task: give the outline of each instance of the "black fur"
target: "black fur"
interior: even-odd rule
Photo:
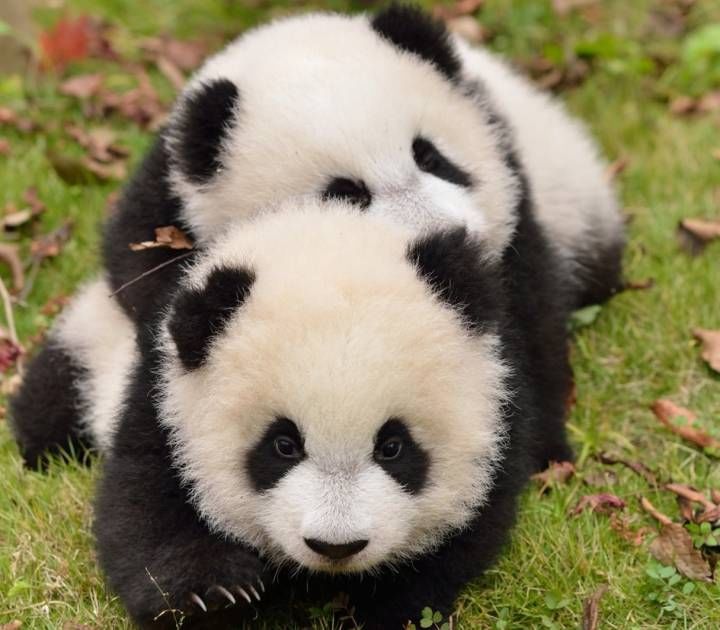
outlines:
[[[48,455],[81,454],[90,446],[88,441],[83,437],[79,420],[82,402],[79,393],[79,383],[88,374],[66,350],[51,340],[41,350],[27,367],[26,374],[18,392],[10,400],[10,425],[26,465],[33,468],[44,468],[48,462]]]
[[[165,138],[161,133],[124,191],[115,212],[108,220],[103,231],[103,257],[111,287],[116,290],[126,283],[137,279],[144,273],[164,263],[170,264],[128,286],[117,294],[117,299],[124,310],[133,321],[150,324],[161,316],[177,286],[177,282],[183,271],[183,265],[173,259],[186,255],[187,251],[164,248],[156,248],[139,251],[131,251],[128,244],[155,240],[155,228],[172,225],[184,228],[180,216],[182,203],[172,192],[168,182],[169,158]],[[184,232],[192,239],[192,233],[185,227]]]
[[[369,207],[372,201],[372,196],[365,183],[361,180],[358,181],[346,178],[336,177],[328,185],[323,193],[323,200],[335,199],[344,200],[358,206],[362,209]]]
[[[306,457],[302,450],[303,440],[295,423],[286,418],[278,418],[274,423],[270,425],[258,443],[248,454],[246,464],[246,469],[256,491],[260,492],[273,488],[288,471]],[[275,440],[281,437],[286,437],[294,441],[300,451],[299,457],[292,459],[282,457],[276,453]]]
[[[379,13],[371,20],[372,28],[382,37],[404,51],[409,52],[433,64],[437,70],[450,80],[456,80],[460,74],[461,64],[453,48],[446,28],[441,22],[434,19],[418,7],[399,4],[394,4]]]
[[[196,91],[189,95],[182,107],[175,133],[177,134],[177,150],[175,156],[184,175],[192,182],[199,185],[207,184],[223,166],[220,159],[223,139],[232,123],[240,95],[237,86],[227,79],[216,79],[203,85]]]
[[[468,188],[473,185],[473,181],[470,175],[451,161],[438,150],[432,142],[422,137],[418,137],[413,141],[412,148],[413,156],[416,163],[421,170],[459,186]]]
[[[578,251],[575,259],[579,266],[578,276],[581,281],[581,288],[576,298],[575,307],[580,308],[593,304],[605,302],[617,293],[623,290],[622,269],[622,257],[625,244],[624,239],[618,238],[615,242],[599,245],[592,251]]]
[[[513,368],[505,384],[513,399],[501,409],[510,434],[488,500],[467,527],[434,552],[361,576],[324,576],[296,570],[268,569],[277,577],[270,590],[276,597],[289,598],[296,585],[306,585],[310,596],[327,602],[339,590],[348,594],[355,618],[369,629],[401,628],[409,619],[416,622],[425,605],[448,615],[460,590],[492,564],[508,536],[515,517],[516,499],[530,473],[545,466],[548,461],[571,458],[563,427],[565,403],[570,386],[566,325],[567,301],[557,285],[555,256],[531,213],[528,187],[518,210],[520,221],[512,242],[498,264],[487,264],[481,246],[460,229],[424,238],[409,248],[408,260],[441,300],[460,312],[474,335],[492,331],[499,335],[502,358]],[[171,449],[148,392],[153,390],[161,366],[150,344],[142,343],[144,360],[136,375],[99,494],[96,527],[100,561],[112,585],[135,619],[145,625],[170,602],[213,628],[232,627],[225,616],[230,612],[202,614],[188,602],[188,593],[209,594],[217,583],[228,588],[266,573],[262,561],[252,550],[211,533],[191,506],[189,488],[183,487],[172,464]],[[410,452],[419,463],[408,478],[396,478],[412,491],[431,481],[432,463]],[[377,435],[377,449],[384,438],[403,432],[396,420]],[[255,481],[258,488],[266,488],[279,477],[262,472]],[[166,602],[146,573],[145,567],[168,595]],[[261,440],[259,450],[269,448],[276,433]],[[301,445],[300,436],[283,423],[282,429]],[[247,464],[251,470],[261,470],[251,457]],[[233,610],[240,618],[246,610],[240,605]]]
[[[175,300],[173,315],[169,321],[168,328],[178,351],[179,358],[187,370],[192,370],[201,366],[207,358],[212,340],[222,332],[230,319],[248,296],[255,277],[252,272],[234,267],[221,267],[212,271],[208,277],[202,290],[186,289],[181,291]]]
[[[375,457],[376,462],[407,491],[413,494],[420,492],[426,483],[431,463],[428,455],[413,438],[405,423],[401,419],[394,418],[389,420],[382,426],[377,435],[375,441],[376,446]],[[390,439],[399,439],[402,446],[398,456],[392,460],[383,458],[380,449],[385,442]]]

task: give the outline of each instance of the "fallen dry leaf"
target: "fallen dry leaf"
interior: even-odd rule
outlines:
[[[23,265],[19,255],[19,249],[17,245],[6,243],[0,243],[0,261],[5,263],[10,267],[12,278],[12,286],[15,291],[21,291],[24,285],[24,276]]]
[[[615,179],[627,169],[630,164],[630,159],[626,156],[622,156],[607,166],[605,172],[606,180],[611,181]]]
[[[662,523],[660,534],[650,544],[650,553],[661,563],[670,566],[675,566],[679,572],[690,579],[708,582],[712,582],[712,570],[700,551],[695,548],[691,537],[687,530],[680,523]]]
[[[70,184],[85,184],[98,181],[123,180],[127,174],[127,168],[124,162],[118,161],[107,164],[102,163],[87,156],[78,157],[66,155],[53,151],[47,151],[47,157],[59,177]]]
[[[716,505],[720,505],[720,490],[716,489],[712,489],[711,492],[711,496],[712,500]]]
[[[152,58],[164,57],[166,59],[179,69],[186,72],[191,71],[198,67],[208,53],[208,46],[206,42],[199,40],[179,40],[168,37],[158,37],[144,39],[139,46]]]
[[[449,19],[446,22],[448,29],[472,44],[479,44],[486,40],[487,34],[484,28],[474,17],[465,15]]]
[[[598,456],[598,460],[602,463],[608,465],[620,464],[628,468],[643,478],[646,482],[652,486],[657,486],[658,484],[657,478],[653,471],[643,463],[629,460],[613,456],[605,452],[601,452]]]
[[[592,487],[602,487],[614,485],[618,482],[617,475],[611,470],[598,470],[582,474],[582,480],[588,485]]]
[[[30,209],[26,209],[18,210],[14,205],[10,204],[5,209],[5,214],[2,220],[3,229],[10,231],[18,228],[29,222],[32,218],[32,213]]]
[[[694,337],[702,342],[701,358],[714,370],[720,373],[720,330],[710,330],[697,328],[692,331]]]
[[[133,71],[138,82],[137,87],[122,93],[103,91],[98,95],[98,110],[93,114],[103,117],[110,113],[115,113],[134,122],[144,128],[155,130],[159,128],[167,116],[167,108],[161,101],[147,74],[143,68]]]
[[[597,630],[599,626],[599,603],[601,599],[608,590],[608,585],[602,583],[590,597],[585,600],[583,607],[583,611],[582,630]]]
[[[566,482],[575,474],[576,470],[574,464],[568,461],[561,462],[551,462],[549,467],[544,471],[532,475],[531,479],[536,482],[541,486],[541,493],[545,491],[551,484],[561,484]]]
[[[684,522],[695,522],[695,511],[692,502],[685,497],[678,494],[677,500],[681,515]]]
[[[672,519],[658,510],[647,498],[641,496],[640,502],[642,509],[656,520],[663,525],[672,524]]]
[[[192,249],[193,245],[191,241],[183,231],[174,226],[163,226],[155,229],[155,240],[129,244],[131,251],[140,251],[157,248],[168,248],[177,250],[188,249]]]
[[[90,157],[94,160],[105,163],[111,162],[128,157],[130,153],[128,149],[116,143],[116,133],[109,128],[101,127],[86,130],[79,126],[70,124],[65,127],[65,131],[76,141],[87,150]]]
[[[95,95],[98,94],[103,84],[104,78],[102,74],[94,73],[75,76],[67,80],[60,84],[59,89],[60,93],[65,95],[74,97],[82,100],[86,100]]]
[[[708,522],[714,524],[720,524],[720,506],[714,506],[714,507],[695,514],[694,519],[695,522],[698,523]]]
[[[9,155],[11,151],[11,147],[10,143],[7,139],[3,138],[0,138],[0,155],[5,156]]]
[[[12,127],[17,130],[24,133],[29,133],[33,131],[37,128],[36,124],[30,119],[20,115],[13,110],[7,107],[0,107],[0,125],[4,125]]]
[[[557,15],[564,16],[571,12],[572,10],[579,9],[598,4],[600,0],[553,0],[552,3],[553,8]]]
[[[33,216],[38,216],[47,210],[44,202],[39,198],[37,189],[33,186],[27,188],[23,194],[23,201],[28,204]]]
[[[636,547],[641,545],[652,530],[644,526],[637,529],[633,529],[630,518],[627,514],[618,512],[612,512],[609,521],[612,529],[624,540]]]
[[[715,506],[704,494],[691,487],[684,484],[674,483],[669,483],[664,487],[669,491],[692,502],[699,503],[706,509],[713,509]]]
[[[627,291],[637,291],[648,290],[654,287],[655,282],[654,278],[648,278],[643,280],[631,280],[625,281],[623,285],[622,290]]]
[[[685,115],[696,111],[697,105],[696,99],[688,96],[680,96],[675,98],[670,102],[669,107],[670,112],[675,115]]]
[[[576,516],[588,509],[595,513],[607,514],[614,510],[621,510],[625,508],[626,504],[624,500],[614,495],[606,493],[590,495],[582,496],[575,507],[571,511],[569,515]]]
[[[686,440],[704,449],[720,449],[720,441],[704,431],[692,426],[698,417],[691,411],[678,405],[667,399],[659,399],[652,404],[651,408],[658,420],[674,433]],[[672,421],[677,418],[681,419],[687,424],[678,424]]]
[[[79,60],[87,57],[90,49],[91,31],[91,21],[86,15],[75,19],[62,18],[54,26],[40,34],[39,40],[42,66],[46,68],[63,69],[69,62]]]
[[[0,630],[19,630],[22,626],[23,625],[22,621],[18,620],[14,620],[12,621],[1,626],[0,625]]]
[[[708,113],[720,110],[720,90],[714,90],[703,95],[697,102],[697,110],[702,113]]]
[[[33,259],[40,261],[49,258],[55,257],[60,254],[64,246],[68,241],[71,235],[73,227],[73,221],[67,220],[56,229],[41,237],[32,241],[30,251]]]
[[[459,17],[472,15],[478,12],[482,7],[484,0],[457,0],[452,5],[438,5],[433,8],[433,14],[436,18],[444,20],[450,20]]]

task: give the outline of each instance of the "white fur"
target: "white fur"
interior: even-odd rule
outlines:
[[[540,91],[497,57],[485,50],[471,46],[459,38],[454,38],[466,76],[480,79],[488,91],[494,105],[506,119],[512,129],[518,154],[527,172],[538,218],[547,231],[551,242],[571,265],[579,250],[586,253],[622,240],[624,229],[614,191],[607,179],[605,162],[600,158],[597,147],[581,123],[570,116],[560,102]]]
[[[195,504],[215,529],[255,545],[279,562],[290,559],[312,569],[332,570],[334,566],[304,545],[304,536],[337,543],[369,538],[368,546],[341,566],[343,571],[360,571],[426,550],[463,525],[488,494],[506,428],[500,422],[506,369],[498,357],[495,335],[471,336],[456,313],[436,299],[405,257],[412,231],[380,217],[359,214],[342,206],[324,211],[313,204],[286,206],[229,232],[189,274],[188,285],[200,288],[213,266],[226,265],[253,269],[257,277],[248,298],[212,347],[207,364],[188,373],[182,368],[167,330],[161,336],[167,363],[161,400],[162,420],[171,430],[184,477],[193,484]],[[248,452],[277,415],[293,419],[304,435],[307,457],[269,491],[258,494],[252,488],[243,464]],[[391,416],[405,419],[414,438],[431,456],[429,483],[419,495],[410,496],[372,461],[373,439],[378,430]]]
[[[313,14],[278,21],[247,33],[206,63],[189,86],[189,91],[214,78],[226,78],[236,83],[240,93],[236,124],[225,144],[225,167],[213,183],[199,187],[186,180],[177,168],[172,171],[173,186],[185,203],[184,218],[202,240],[220,233],[231,219],[250,217],[267,205],[290,198],[319,197],[333,176],[364,180],[374,198],[369,212],[390,216],[419,231],[464,222],[486,238],[490,253],[499,253],[512,234],[517,183],[508,170],[498,146],[497,131],[489,125],[475,103],[449,84],[431,65],[401,51],[375,34],[365,16],[351,17],[328,14]],[[413,160],[411,144],[418,134],[424,135],[479,183],[471,191],[421,172]]]
[[[116,299],[110,297],[111,290],[103,277],[92,282],[81,289],[61,315],[54,329],[51,341],[62,347],[85,372],[85,376],[75,383],[82,402],[80,421],[86,433],[97,448],[104,451],[110,449],[124,394],[132,368],[137,358],[134,327],[120,307]]]

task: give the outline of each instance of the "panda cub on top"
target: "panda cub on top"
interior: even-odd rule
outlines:
[[[88,288],[86,300],[117,289],[162,263],[172,263],[121,290],[116,297],[122,312],[113,304],[94,305],[114,321],[116,336],[131,335],[132,323],[148,326],[163,312],[182,272],[182,265],[171,261],[183,252],[167,249],[131,252],[128,243],[152,240],[157,226],[181,226],[201,250],[233,220],[250,218],[267,205],[286,199],[343,199],[366,213],[390,218],[419,232],[461,224],[484,241],[487,257],[501,256],[523,212],[532,212],[561,261],[559,285],[574,306],[604,299],[618,287],[623,231],[616,201],[592,140],[561,107],[484,50],[469,47],[420,10],[396,5],[373,16],[314,14],[283,19],[251,30],[205,63],[180,96],[170,120],[122,195],[117,212],[105,226],[104,257],[110,291],[99,285]],[[15,433],[25,460],[31,465],[43,464],[45,453],[67,449],[68,444],[92,446],[86,427],[99,399],[94,376],[114,350],[113,335],[100,331],[92,308],[81,321],[82,299],[72,309],[78,314],[61,320],[29,370],[23,386],[12,405]],[[119,362],[118,383],[127,377],[128,366]]]
[[[486,245],[463,226],[422,234],[387,218],[360,212],[345,203],[292,202],[231,228],[187,270],[164,318],[142,346],[130,383],[116,409],[95,511],[98,557],[112,587],[140,626],[174,626],[180,615],[206,628],[229,627],[245,614],[262,614],[263,602],[304,590],[326,601],[339,591],[348,593],[356,620],[368,628],[401,628],[427,605],[448,615],[460,589],[493,562],[514,520],[516,497],[531,471],[569,455],[562,424],[570,384],[566,333],[567,309],[555,273],[559,260],[530,214],[523,215],[501,259],[486,253]],[[98,415],[99,443],[109,424]]]

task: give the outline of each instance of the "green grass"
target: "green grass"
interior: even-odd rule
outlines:
[[[562,94],[571,109],[590,124],[610,158],[627,156],[631,163],[620,179],[623,201],[632,216],[625,274],[632,279],[655,278],[653,290],[624,293],[604,307],[597,321],[577,334],[572,353],[579,400],[570,417],[570,432],[579,457],[577,478],[541,497],[533,487],[523,496],[521,516],[510,546],[496,567],[464,592],[458,603],[460,628],[580,627],[583,601],[603,583],[610,587],[601,601],[602,628],[720,628],[720,586],[698,583],[691,594],[681,592],[685,579],[672,589],[679,606],[669,613],[647,597],[659,587],[647,574],[649,537],[641,546],[632,546],[611,529],[608,517],[587,512],[573,518],[567,515],[581,495],[605,490],[624,498],[632,527],[656,527],[637,505],[643,494],[669,515],[679,517],[672,495],[652,489],[630,471],[616,467],[617,484],[593,489],[581,479],[603,468],[592,456],[603,449],[646,463],[666,478],[704,488],[720,488],[720,461],[696,450],[662,428],[647,409],[650,402],[663,395],[696,410],[708,427],[716,430],[720,414],[720,379],[703,364],[689,331],[693,327],[720,328],[720,246],[714,245],[694,260],[679,252],[674,234],[677,221],[685,216],[716,217],[720,206],[720,162],[710,155],[720,144],[718,117],[671,117],[661,97],[693,91],[692,70],[677,64],[682,41],[648,30],[649,12],[669,3],[663,0],[607,0],[600,18],[589,22],[580,16],[557,17],[546,2],[488,0],[480,18],[496,34],[491,46],[513,57],[526,59],[542,52],[560,60],[581,46],[595,52],[588,81]],[[24,471],[5,422],[0,422],[0,625],[20,618],[24,628],[58,628],[71,621],[98,628],[129,628],[120,604],[106,588],[94,560],[90,531],[92,487],[99,470],[70,463],[53,466],[48,476]],[[55,175],[46,158],[47,147],[63,147],[58,123],[69,118],[84,122],[75,102],[56,94],[57,78],[45,76],[0,78],[0,105],[21,106],[55,127],[41,134],[24,135],[0,128],[12,145],[12,155],[0,158],[0,204],[19,200],[26,187],[34,184],[50,209],[41,221],[45,232],[69,217],[76,221],[74,237],[59,257],[44,264],[27,304],[15,307],[19,334],[24,341],[51,323],[40,310],[49,298],[68,293],[98,265],[98,226],[111,185],[68,186]],[[128,52],[140,36],[169,32],[182,37],[203,32],[221,39],[270,16],[300,8],[359,9],[364,2],[248,2],[213,0],[144,0],[141,11],[130,0],[73,0],[66,3],[71,13],[93,13],[119,25],[117,37]],[[131,124],[115,118],[110,121],[137,161],[150,137]],[[720,19],[720,2],[699,0],[689,17],[689,31]],[[58,19],[57,11],[45,9],[36,16],[43,25]],[[648,62],[649,54],[672,61],[667,72]],[[99,67],[95,61],[77,67]]]

